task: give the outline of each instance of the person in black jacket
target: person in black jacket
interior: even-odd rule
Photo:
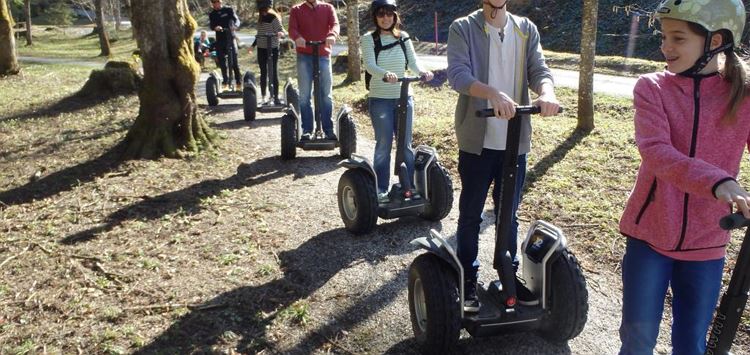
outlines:
[[[237,56],[237,50],[235,42],[234,30],[239,27],[240,23],[239,19],[232,8],[229,6],[222,6],[222,0],[211,0],[213,10],[209,13],[210,28],[216,31],[216,41],[215,46],[221,69],[222,75],[222,86],[228,85],[227,68],[225,57],[230,56],[232,64],[232,68],[237,85],[241,89],[241,79]]]

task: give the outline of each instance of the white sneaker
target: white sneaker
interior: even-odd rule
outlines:
[[[390,202],[390,200],[389,196],[387,192],[383,192],[385,193],[378,193],[378,203],[380,204],[384,204]]]

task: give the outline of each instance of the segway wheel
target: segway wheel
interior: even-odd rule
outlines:
[[[244,121],[254,121],[256,118],[257,98],[255,90],[250,87],[246,86],[243,90],[243,105]]]
[[[588,296],[585,279],[575,256],[565,248],[550,267],[551,272],[549,290],[549,311],[539,331],[544,338],[554,343],[563,343],[574,338],[582,331],[587,320],[588,308]]]
[[[206,83],[206,95],[207,101],[209,106],[217,106],[219,102],[218,96],[219,88],[217,79],[212,75],[207,78]]]
[[[345,159],[349,159],[353,153],[356,153],[357,136],[356,135],[356,126],[352,118],[347,113],[346,117],[343,117],[340,122],[339,138],[340,146],[340,156]]]
[[[432,221],[437,221],[441,220],[447,216],[452,208],[453,198],[453,189],[451,177],[445,168],[436,162],[428,168],[427,176],[428,180],[428,198],[429,202],[420,216],[425,219]]]
[[[377,211],[378,205],[374,179],[366,172],[360,169],[349,169],[342,176],[339,181],[338,188],[338,202],[340,214],[347,230],[356,235],[365,234],[371,232],[376,225],[378,216]]]
[[[435,354],[450,353],[458,341],[461,329],[459,295],[456,271],[434,254],[427,253],[418,256],[410,266],[408,281],[408,297],[411,322],[416,341],[424,354]]]
[[[297,128],[296,121],[292,114],[287,113],[282,117],[281,122],[281,159],[286,160],[294,159],[296,155],[296,130]]]

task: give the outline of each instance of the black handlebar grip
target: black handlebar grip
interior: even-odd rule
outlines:
[[[516,106],[516,115],[537,114],[541,113],[541,108],[537,106]],[[477,110],[474,114],[478,117],[491,117],[495,115],[494,109],[490,108],[488,109]],[[559,107],[558,113],[563,113],[563,107]]]
[[[750,220],[745,218],[742,213],[738,212],[739,213],[734,213],[726,216],[720,219],[719,224],[722,229],[726,230],[730,230],[750,226]]]
[[[324,43],[323,41],[306,41],[306,45],[310,45],[314,46],[316,45],[320,45]]]
[[[406,76],[408,77],[397,78],[397,82],[415,82],[420,81],[424,78],[423,77],[413,76]],[[383,82],[387,82],[387,80],[384,76],[382,79]]]

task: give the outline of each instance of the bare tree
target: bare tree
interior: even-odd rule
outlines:
[[[597,31],[597,22],[598,0],[583,0],[582,27],[582,33],[580,46],[581,50],[581,56],[579,73],[578,102],[578,120],[577,129],[588,131],[594,129],[593,78]]]
[[[10,14],[7,1],[5,0],[0,0],[0,76],[11,75],[17,74],[20,70],[16,56],[16,52],[15,39],[13,33],[14,22]]]
[[[27,46],[31,46],[33,44],[32,41],[32,28],[30,0],[24,0],[24,10],[26,33],[25,32],[26,44]]]
[[[143,64],[144,78],[139,92],[140,104],[139,115],[128,133],[125,141],[127,158],[155,158],[160,156],[181,157],[187,152],[195,152],[213,146],[214,135],[202,117],[198,115],[194,87],[198,79],[200,69],[193,56],[193,33],[198,26],[188,10],[187,0],[132,0],[131,19]]]
[[[104,14],[102,0],[95,0],[96,20],[101,50],[100,56],[110,56],[111,52],[110,47],[107,31],[105,25]]]
[[[110,0],[109,2],[115,22],[115,31],[118,32],[121,30],[121,20],[122,22],[121,13],[121,4],[120,0]]]
[[[347,25],[348,49],[348,66],[347,81],[361,81],[361,67],[360,44],[359,25],[358,0],[350,0],[348,3]]]

